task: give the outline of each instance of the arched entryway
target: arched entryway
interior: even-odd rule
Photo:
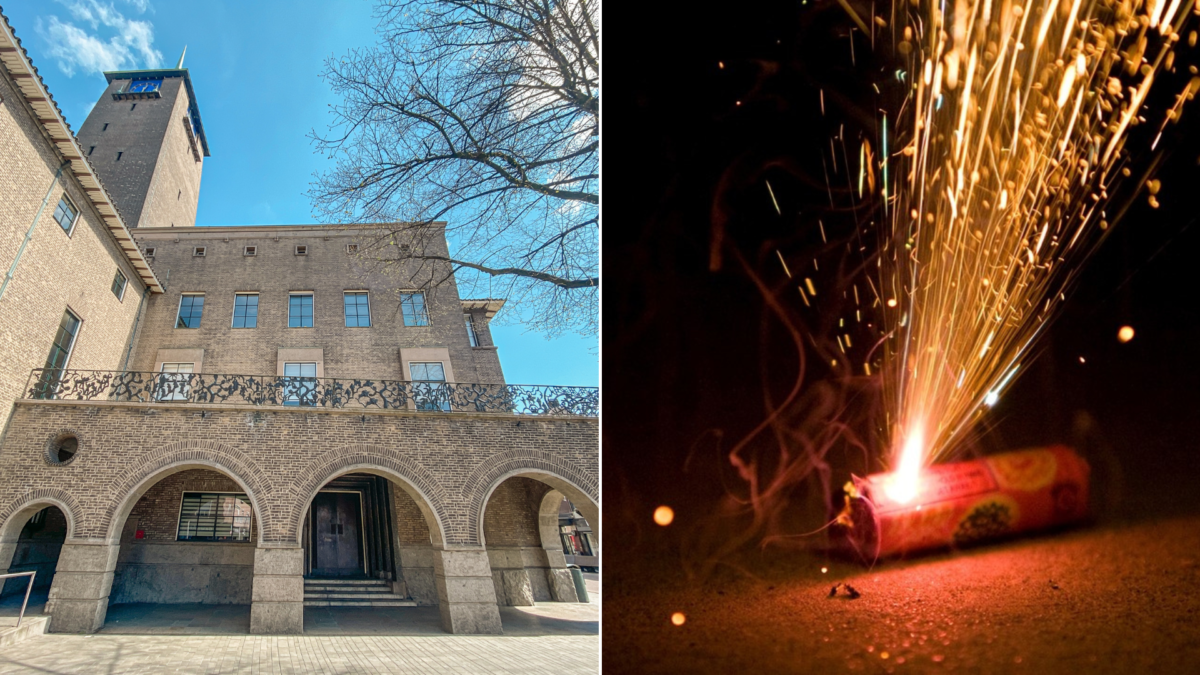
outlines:
[[[39,613],[45,604],[56,570],[62,547],[71,527],[66,512],[58,506],[42,502],[29,505],[9,519],[0,538],[0,569],[8,573],[35,572],[31,591],[29,577],[7,578],[0,586],[0,606],[4,614],[19,613],[21,605],[26,602],[26,590],[30,590],[26,614]]]
[[[541,602],[577,602],[581,600],[568,568],[561,536],[560,513],[562,502],[567,499],[583,513],[598,511],[592,498],[572,482],[548,472],[532,470],[515,470],[496,478],[488,492],[480,514],[479,533],[488,553],[498,601],[503,606],[529,606]],[[598,565],[598,526],[588,533]]]
[[[262,533],[257,493],[228,468],[215,462],[185,461],[155,470],[134,484],[115,509],[110,525],[110,538],[118,547],[102,630],[106,632],[166,632],[188,634],[247,633],[249,629],[256,552]]]

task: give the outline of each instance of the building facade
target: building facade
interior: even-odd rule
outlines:
[[[372,226],[195,227],[200,180],[208,146],[192,81],[181,61],[175,69],[105,73],[109,85],[76,136],[70,130],[5,18],[0,47],[0,261],[9,268],[0,288],[0,406],[6,414],[0,437],[0,570],[37,570],[53,632],[92,632],[102,627],[109,604],[144,602],[249,605],[252,633],[302,633],[305,606],[438,606],[445,630],[456,633],[502,633],[499,606],[577,600],[560,539],[559,508],[565,496],[593,526],[592,546],[598,546],[598,393],[594,388],[507,385],[488,325],[503,301],[460,298],[453,279],[431,291],[405,287],[360,265],[356,247]]]

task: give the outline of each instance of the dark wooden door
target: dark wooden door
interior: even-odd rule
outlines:
[[[320,492],[314,499],[312,508],[314,525],[313,540],[315,550],[314,575],[343,576],[364,574],[361,553],[360,516],[359,494],[355,493],[333,492]]]

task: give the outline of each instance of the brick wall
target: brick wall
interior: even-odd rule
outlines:
[[[139,499],[129,516],[122,535],[122,544],[137,542],[176,542],[180,507],[184,492],[225,492],[242,493],[242,488],[230,478],[216,471],[194,469],[171,474],[157,483]],[[251,542],[257,541],[257,523],[251,520]],[[144,540],[135,540],[135,534],[138,529],[144,530]]]
[[[541,472],[579,486],[581,493],[568,495],[573,501],[598,500],[598,422],[594,419],[377,411],[310,410],[157,404],[49,402],[19,402],[0,450],[0,524],[24,505],[45,496],[60,499],[74,512],[76,538],[105,538],[121,530],[113,516],[141,482],[173,467],[226,467],[246,484],[256,500],[266,542],[297,542],[300,524],[310,496],[333,476],[375,468],[387,475],[401,477],[425,495],[444,527],[447,545],[478,545],[482,498],[500,478],[513,473]],[[64,429],[76,430],[79,440],[79,454],[67,465],[53,466],[44,461],[46,442]]]
[[[109,84],[78,131],[77,136],[86,153],[95,146],[89,158],[129,227],[181,227],[194,225],[203,163],[194,160],[182,123],[190,104],[183,78],[165,78],[162,83],[160,99],[114,100],[111,95],[129,84],[130,80],[115,80]]]
[[[411,496],[401,489],[395,487],[392,491],[394,503],[394,525],[397,542],[402,545],[428,545],[430,541],[429,529],[424,516]]]
[[[394,277],[369,271],[345,250],[347,244],[357,241],[360,234],[333,226],[280,227],[190,228],[186,231],[138,230],[139,245],[156,249],[153,265],[160,278],[169,278],[166,294],[150,297],[132,364],[135,370],[153,371],[158,349],[204,349],[203,373],[275,375],[278,349],[319,348],[323,351],[325,377],[402,380],[403,376],[399,352],[401,348],[446,347],[456,382],[503,382],[495,351],[470,347],[457,290],[452,279],[427,298],[430,326],[405,326],[399,304],[399,288]],[[366,290],[370,293],[371,327],[345,327],[343,295],[346,290]],[[290,291],[313,291],[314,316],[312,328],[289,328],[288,301]],[[236,292],[259,292],[258,327],[231,328]],[[205,293],[204,312],[199,329],[175,328],[182,293]],[[490,344],[486,321],[481,319],[476,326]],[[295,256],[295,245],[307,245],[308,255]],[[256,246],[257,256],[242,255],[246,246]],[[192,255],[196,246],[206,247],[203,258]]]
[[[484,514],[484,528],[485,540],[488,547],[507,546],[540,547],[542,543],[540,535],[538,517],[542,499],[551,487],[539,481],[521,477],[514,477],[506,480],[497,487],[489,499]]]
[[[120,370],[144,288],[86,195],[68,170],[57,182],[53,178],[60,162],[6,74],[0,74],[0,189],[0,258],[4,263],[3,274],[14,259],[50,185],[54,183],[49,200],[0,304],[0,355],[0,415],[6,416],[13,400],[22,397],[30,370],[44,365],[64,310],[70,307],[83,321],[70,362],[70,368]],[[64,190],[81,214],[69,236],[52,217]],[[119,267],[129,281],[122,301],[109,288]]]

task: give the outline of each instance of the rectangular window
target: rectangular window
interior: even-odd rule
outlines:
[[[161,373],[155,392],[155,401],[189,400],[191,375],[194,369],[194,363],[163,363]]]
[[[193,247],[193,257],[204,257],[206,254],[206,247]]]
[[[294,251],[296,256],[304,256],[308,254],[308,249],[306,245],[296,245]]]
[[[369,300],[367,292],[344,292],[345,323],[346,327],[370,327],[370,322]]]
[[[359,244],[347,244],[346,248],[347,254],[357,254],[359,249]]]
[[[68,197],[64,195],[60,200],[54,212],[53,216],[63,230],[68,234],[70,234],[76,219],[78,212]]]
[[[303,294],[294,293],[289,295],[289,327],[313,327],[313,296],[311,293]]]
[[[425,304],[424,294],[420,292],[410,292],[406,293],[401,293],[401,305],[405,326],[429,326],[429,319]]]
[[[284,363],[283,392],[283,404],[291,406],[312,406],[316,404],[317,395],[316,363]]]
[[[128,281],[119,268],[114,278],[111,289],[114,294],[119,300],[123,300],[123,296]]]
[[[147,247],[145,250],[145,257],[155,257],[156,251],[156,247]]]
[[[250,541],[251,535],[252,507],[245,494],[184,492],[183,496],[177,533],[177,541]]]
[[[90,146],[88,153],[88,157],[92,155],[94,151],[96,146]]]
[[[259,294],[235,294],[235,308],[232,328],[257,328],[257,321],[259,298]]]
[[[477,334],[475,328],[472,315],[468,313],[464,313],[464,317],[465,325],[469,340],[469,342],[472,347],[476,347],[480,346]]]
[[[256,246],[245,246],[244,249],[244,256],[251,257],[256,256],[257,252]]]
[[[413,382],[413,397],[418,410],[439,410],[450,411],[449,389],[445,382],[444,368],[442,362],[411,362],[409,366]]]
[[[41,376],[38,385],[39,398],[53,398],[56,392],[57,386],[68,363],[81,322],[70,310],[66,310],[61,320]]]
[[[176,328],[199,328],[200,326],[203,311],[204,299],[204,294],[183,294],[181,298],[176,326]]]

